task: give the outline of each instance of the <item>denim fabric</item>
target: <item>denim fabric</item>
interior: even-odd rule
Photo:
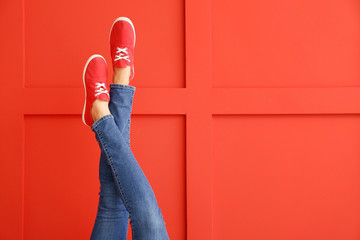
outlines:
[[[106,115],[94,122],[91,128],[100,147],[101,151],[99,170],[100,188],[98,210],[91,236],[91,240],[123,240],[127,239],[127,232],[129,217],[132,230],[132,240],[165,240],[169,239],[163,218],[154,193],[149,182],[133,154],[130,148],[130,127],[133,98],[136,89],[134,86],[118,84],[110,84],[110,98],[109,107],[111,114]]]

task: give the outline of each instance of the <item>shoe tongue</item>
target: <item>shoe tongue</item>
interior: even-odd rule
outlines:
[[[109,102],[110,98],[108,94],[104,93],[102,93],[98,95],[97,98],[97,99],[107,101]]]

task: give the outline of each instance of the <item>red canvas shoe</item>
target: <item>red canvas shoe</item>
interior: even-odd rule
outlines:
[[[85,100],[83,112],[82,117],[84,124],[90,127],[94,122],[91,116],[91,109],[93,102],[97,99],[103,100],[109,102],[110,98],[107,87],[107,77],[108,79],[107,65],[105,59],[101,55],[95,54],[88,59],[84,68],[83,75],[83,79],[85,94]]]
[[[124,68],[130,66],[131,70],[129,82],[134,78],[134,54],[135,42],[136,38],[134,25],[129,18],[125,17],[118,17],[114,22],[111,29],[110,34],[110,45],[111,55],[113,67]]]

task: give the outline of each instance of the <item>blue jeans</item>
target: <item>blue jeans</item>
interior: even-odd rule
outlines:
[[[149,182],[133,154],[130,148],[130,127],[133,98],[136,89],[134,86],[118,84],[110,84],[110,98],[109,107],[111,114],[106,115],[94,122],[91,128],[94,133],[101,150],[99,173],[100,186],[98,210],[91,236],[91,240],[127,240],[128,223],[130,218],[133,240],[165,240],[169,239],[163,218],[154,193]]]

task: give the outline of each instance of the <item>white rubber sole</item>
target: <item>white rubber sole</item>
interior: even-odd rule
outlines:
[[[134,43],[133,48],[135,48],[136,38],[135,28],[132,22],[129,18],[125,17],[119,17],[113,22],[112,26],[110,30],[109,37],[109,42],[110,40],[111,34],[114,24],[119,21],[124,21],[129,22],[132,27],[134,34]],[[135,73],[134,75],[135,70],[135,67],[133,65],[132,71],[134,77]]]
[[[83,123],[87,126],[89,126],[87,123],[86,125],[85,118],[86,103],[87,95],[85,81],[85,76],[86,70],[88,66],[88,65],[91,61],[93,59],[97,57],[99,57],[103,58],[106,64],[107,65],[106,61],[104,57],[98,54],[95,54],[91,56],[87,61],[84,68],[83,73],[83,82],[85,94],[85,99],[83,111],[82,116]]]

